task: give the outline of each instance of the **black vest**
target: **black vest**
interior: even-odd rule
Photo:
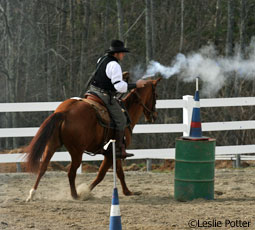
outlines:
[[[99,67],[95,74],[91,84],[97,87],[105,90],[110,91],[116,92],[116,90],[111,82],[111,79],[108,78],[106,74],[106,67],[109,62],[114,61],[118,62],[118,59],[111,55],[106,55],[108,56],[103,56],[97,64],[97,68],[99,65]]]

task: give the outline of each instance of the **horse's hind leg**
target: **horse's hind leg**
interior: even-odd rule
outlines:
[[[98,174],[96,178],[91,184],[89,187],[91,191],[97,184],[98,184],[102,181],[106,174],[108,170],[112,165],[113,161],[112,163],[112,158],[108,157],[104,157],[104,159],[102,163],[101,164]]]
[[[125,181],[125,176],[123,171],[122,164],[121,160],[118,159],[116,162],[116,172],[119,179],[121,183],[123,194],[127,196],[132,195],[134,194],[128,189],[128,188]]]
[[[82,159],[82,152],[77,152],[71,151],[73,152],[70,152],[72,159],[71,165],[69,169],[68,174],[69,181],[71,192],[71,196],[75,199],[79,198],[78,197],[77,192],[75,185],[75,181],[77,169],[78,169],[81,163]]]
[[[42,160],[38,173],[36,181],[33,187],[30,191],[29,197],[27,198],[27,202],[32,200],[35,194],[37,188],[39,184],[40,180],[45,173],[46,171],[51,158],[56,150],[56,148],[52,148],[48,145],[47,144],[46,148],[45,152],[44,152]]]

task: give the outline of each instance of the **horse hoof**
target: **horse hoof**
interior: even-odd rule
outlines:
[[[131,191],[127,192],[123,195],[130,196],[136,195],[140,195],[143,193],[141,191],[135,192],[129,192]]]
[[[89,186],[83,183],[84,184],[80,184],[77,188],[78,199],[81,200],[85,201],[91,199],[92,197],[91,188],[90,190]]]
[[[28,202],[32,201],[35,194],[36,190],[32,188],[29,193],[29,195],[27,199],[26,198],[26,202]]]
[[[76,195],[72,195],[72,197],[74,200],[78,200],[79,198],[79,196],[78,195],[74,196]]]

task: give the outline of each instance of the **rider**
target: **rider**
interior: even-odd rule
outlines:
[[[116,158],[125,158],[134,155],[126,153],[124,141],[124,131],[127,124],[127,119],[125,114],[116,96],[117,92],[122,94],[134,88],[142,88],[146,84],[146,80],[139,80],[135,83],[128,83],[123,80],[122,70],[119,61],[122,61],[125,55],[129,50],[125,47],[123,42],[119,40],[112,40],[110,48],[106,50],[106,54],[100,58],[99,58],[94,76],[92,79],[89,91],[99,96],[103,101],[108,109],[109,113],[115,124],[115,128],[116,150]]]

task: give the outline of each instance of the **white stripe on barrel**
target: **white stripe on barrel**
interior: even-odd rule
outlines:
[[[200,108],[200,101],[194,101],[194,108]]]
[[[119,205],[111,205],[110,217],[111,216],[121,216]]]

